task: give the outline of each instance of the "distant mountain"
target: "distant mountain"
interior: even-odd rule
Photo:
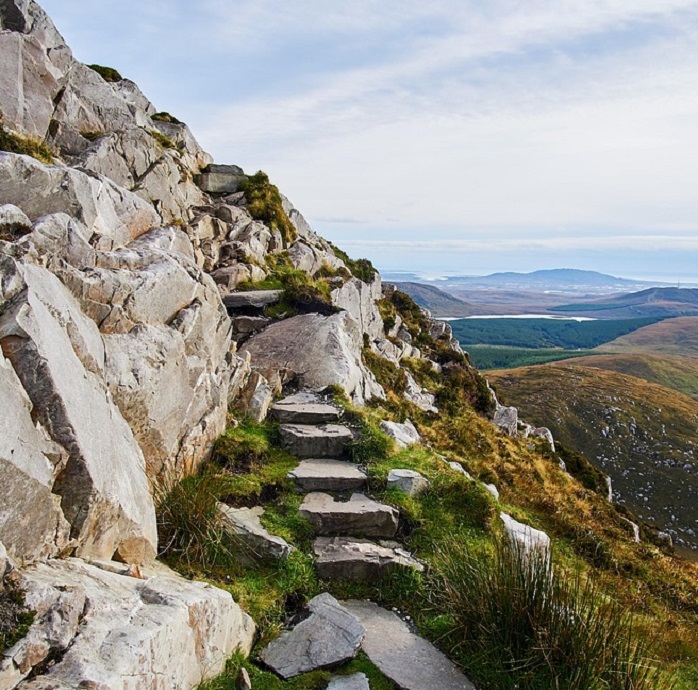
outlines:
[[[639,317],[659,317],[666,318],[682,316],[698,316],[698,289],[668,287],[664,288],[653,287],[642,291],[600,299],[590,302],[563,305],[549,308],[551,312],[585,316],[607,319],[619,319]]]
[[[487,373],[504,403],[518,407],[522,417],[534,424],[548,427],[565,446],[581,452],[602,470],[612,477],[616,498],[639,516],[670,532],[679,543],[694,549],[698,548],[698,459],[694,456],[698,442],[698,402],[683,394],[639,378],[597,368],[580,366],[574,361]]]
[[[433,315],[439,316],[465,317],[476,313],[472,305],[454,296],[431,285],[411,282],[398,282],[395,283],[399,290],[407,294],[420,306],[429,310]]]

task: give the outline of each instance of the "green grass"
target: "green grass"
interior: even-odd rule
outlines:
[[[181,121],[167,112],[158,112],[153,115],[151,119],[153,120],[160,121],[173,124],[183,124]]]
[[[270,229],[279,231],[286,244],[290,244],[294,242],[297,236],[297,231],[284,210],[280,193],[277,187],[271,183],[266,173],[259,171],[254,175],[250,176],[241,183],[241,190],[245,193],[248,211],[252,217],[265,223]]]
[[[553,569],[550,561],[540,554],[525,554],[499,541],[493,550],[477,550],[454,540],[440,555],[440,566],[435,575],[438,605],[450,615],[449,636],[451,649],[467,666],[472,677],[486,687],[527,690],[599,690],[604,687],[613,690],[654,690],[672,687],[672,678],[661,672],[653,660],[650,642],[637,635],[633,616],[623,607],[608,597],[591,581]]]
[[[462,344],[463,349],[467,351],[474,365],[481,371],[497,369],[506,369],[545,363],[555,361],[586,356],[596,354],[591,350],[567,350],[556,348],[542,348],[536,349],[515,347],[495,346],[476,344]]]
[[[46,164],[54,164],[55,151],[41,138],[25,136],[7,131],[0,119],[0,151],[19,154],[29,155]]]
[[[353,276],[366,283],[372,282],[375,278],[377,271],[369,259],[362,258],[355,260],[350,257],[347,253],[330,243],[330,245],[335,255],[342,260]]]
[[[602,320],[581,322],[565,320],[541,319],[463,319],[450,322],[454,335],[460,343],[495,345],[523,348],[560,348],[572,350],[593,348],[661,320],[656,317],[626,319]]]
[[[115,83],[123,80],[123,78],[119,72],[115,69],[111,67],[108,67],[95,64],[87,65],[88,67],[99,74],[104,80],[110,83]]]
[[[151,135],[162,148],[169,149],[181,152],[182,148],[181,146],[177,144],[164,134],[157,130],[148,130]]]

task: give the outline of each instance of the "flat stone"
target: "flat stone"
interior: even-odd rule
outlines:
[[[368,679],[366,675],[362,673],[357,673],[347,676],[333,676],[326,690],[370,690]]]
[[[315,566],[318,577],[326,579],[347,579],[371,581],[398,570],[412,569],[421,572],[424,568],[421,563],[398,545],[385,543],[377,544],[367,540],[342,537],[319,537],[314,541],[313,549],[316,559]]]
[[[309,459],[303,461],[292,471],[288,474],[288,478],[294,480],[300,488],[306,491],[346,491],[363,487],[367,480],[367,475],[352,463],[331,459]]]
[[[339,604],[329,593],[323,593],[311,600],[308,605],[311,615],[300,623],[292,630],[283,633],[262,650],[259,657],[264,663],[285,679],[318,669],[335,667],[354,658],[358,652],[364,636],[364,629],[356,617]]]
[[[223,165],[209,164],[195,179],[196,183],[202,191],[212,194],[227,194],[237,192],[241,182],[247,178],[242,169],[234,165]]]
[[[415,471],[407,469],[394,469],[389,471],[387,482],[388,488],[395,488],[411,496],[415,496],[429,488],[430,482],[419,473]]]
[[[356,616],[366,629],[362,649],[383,674],[393,681],[401,690],[423,690],[430,688],[441,690],[475,690],[475,686],[446,656],[427,641],[410,631],[409,626],[394,613],[386,610],[373,603],[364,601],[349,601],[343,603],[347,610]]]
[[[242,291],[233,293],[223,298],[223,302],[227,308],[232,310],[246,308],[262,309],[267,306],[278,303],[282,290],[256,290],[254,291]]]
[[[406,447],[420,442],[421,438],[417,430],[409,419],[402,423],[386,421],[381,421],[380,426],[382,431],[395,440],[400,447]]]
[[[231,319],[233,332],[234,336],[245,336],[263,329],[271,322],[270,318],[255,316],[238,316]]]
[[[346,446],[353,438],[351,431],[347,427],[330,424],[314,426],[310,425],[288,424],[282,424],[279,429],[282,443],[290,453],[302,457],[339,457],[344,453]]]
[[[272,413],[281,423],[298,424],[318,424],[338,421],[341,413],[339,409],[333,405],[322,401],[320,397],[310,393],[301,392],[283,399],[272,405]]]
[[[372,537],[393,537],[397,531],[399,511],[393,507],[374,501],[359,493],[352,494],[350,501],[338,501],[329,494],[315,492],[307,495],[298,511],[309,518],[319,535],[327,536],[334,535],[348,535]]]
[[[280,559],[287,558],[295,548],[280,537],[270,534],[262,525],[260,519],[264,512],[263,507],[245,508],[233,508],[222,503],[218,503],[218,507],[224,528],[241,541],[243,547],[240,551],[241,560],[246,562],[269,558]]]

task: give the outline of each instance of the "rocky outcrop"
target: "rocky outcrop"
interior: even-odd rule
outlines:
[[[18,686],[24,690],[66,690],[79,687],[94,687],[118,689],[190,688],[220,672],[234,649],[249,653],[255,630],[253,622],[237,605],[229,594],[203,583],[193,582],[180,578],[163,566],[153,570],[146,569],[141,579],[130,576],[128,567],[118,563],[88,564],[76,558],[37,565],[21,572],[21,586],[26,592],[26,604],[37,613],[28,635],[5,653],[0,666],[0,685],[12,688],[31,673],[36,676]]]

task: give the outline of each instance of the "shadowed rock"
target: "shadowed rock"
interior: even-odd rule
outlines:
[[[260,659],[282,677],[286,679],[318,669],[335,667],[354,658],[358,652],[364,635],[364,629],[355,616],[351,614],[326,592],[310,601],[308,607],[312,615],[300,623],[291,631],[284,632],[260,652]]]

